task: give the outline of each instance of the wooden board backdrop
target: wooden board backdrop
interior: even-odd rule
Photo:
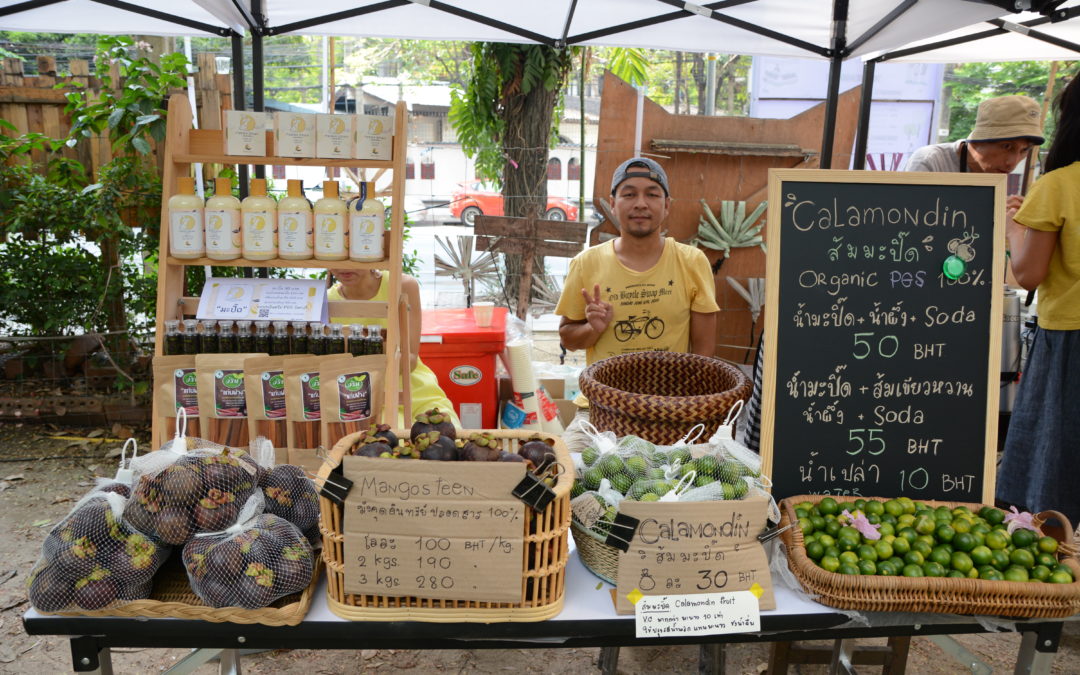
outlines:
[[[1005,177],[988,175],[798,170],[771,170],[769,180],[766,334],[762,426],[763,471],[772,477],[775,497],[812,493],[993,502],[996,461],[1003,281]],[[953,253],[968,259],[964,275],[953,281],[942,274],[942,263]]]

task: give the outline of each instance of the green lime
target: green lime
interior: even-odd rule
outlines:
[[[1004,532],[998,531],[992,531],[986,535],[986,546],[993,550],[1004,550],[1009,544],[1009,538]]]
[[[859,559],[873,562],[877,561],[879,557],[874,547],[868,544],[864,544],[857,547],[856,552]]]
[[[697,466],[698,475],[705,474],[717,478],[721,477],[720,468],[720,464],[716,457],[709,455],[705,455],[694,460]]]
[[[1053,571],[1058,572],[1062,572],[1069,575],[1070,577],[1074,577],[1074,573],[1070,567],[1064,563],[1058,563],[1053,569]]]
[[[952,552],[942,545],[933,549],[929,556],[927,558],[928,561],[932,561],[946,567],[951,565]]]
[[[999,509],[991,507],[984,507],[980,510],[979,514],[984,520],[992,526],[1003,523],[1005,517],[1005,513]]]
[[[945,567],[940,563],[932,561],[928,561],[923,564],[923,570],[926,577],[944,577],[946,572]]]
[[[903,512],[906,514],[914,514],[916,510],[916,506],[914,502],[908,497],[901,497],[896,500],[901,503],[903,507]]]
[[[1051,573],[1049,580],[1050,583],[1065,584],[1073,583],[1074,580],[1072,574],[1066,571],[1062,571],[1058,570]]]
[[[824,531],[827,522],[825,518],[819,515],[811,514],[809,517],[814,526],[815,531]]]
[[[814,541],[806,544],[806,553],[809,558],[816,561],[821,559],[824,554],[825,548],[819,541]]]
[[[1036,542],[1039,536],[1034,531],[1022,528],[1014,531],[1011,537],[1012,544],[1017,548],[1022,548],[1030,545]]]
[[[824,547],[835,546],[836,542],[834,538],[826,533],[820,532],[816,532],[817,539]]]
[[[836,545],[825,546],[825,555],[831,556],[839,558],[839,557],[842,552]]]
[[[635,455],[628,458],[626,462],[626,466],[635,477],[647,477],[649,468],[650,468],[648,462],[645,457],[639,455]]]
[[[1058,563],[1056,556],[1048,553],[1040,553],[1035,556],[1036,564],[1045,566],[1051,569],[1054,569]]]
[[[1037,544],[1038,550],[1043,553],[1053,554],[1058,550],[1059,542],[1052,537],[1045,536],[1038,539]]]
[[[1009,567],[1011,563],[1010,557],[1008,552],[1004,550],[992,550],[991,565],[1002,572]]]
[[[613,488],[622,494],[626,494],[634,483],[634,478],[625,473],[620,473],[611,477],[610,481]]]
[[[995,580],[999,581],[1004,579],[1003,574],[998,570],[991,567],[980,572],[979,578],[985,580]]]
[[[911,550],[922,554],[924,557],[929,556],[933,549],[933,546],[929,543],[921,539],[912,543]]]
[[[891,543],[895,554],[902,556],[911,550],[911,542],[903,536],[897,536]]]
[[[905,554],[904,554],[903,558],[906,565],[914,565],[921,566],[925,560],[923,555],[917,551],[912,550]]]
[[[956,517],[951,522],[951,526],[957,534],[970,532],[973,526],[971,521],[963,517]]]
[[[902,575],[906,577],[924,577],[924,572],[922,566],[918,564],[911,563],[905,565],[902,570]]]
[[[890,558],[894,555],[894,547],[890,542],[883,540],[879,540],[873,544],[874,549],[877,555],[878,560],[886,560]]]
[[[599,488],[601,480],[603,479],[604,475],[599,467],[595,466],[586,470],[583,475],[582,482],[587,490],[595,490]]]
[[[940,542],[944,543],[948,543],[952,542],[957,533],[955,529],[949,524],[942,524],[937,527],[934,534],[936,539]]]
[[[859,569],[857,565],[845,564],[841,564],[838,570],[839,574],[850,575],[860,575]]]
[[[840,563],[837,557],[829,555],[824,555],[819,561],[820,566],[827,571],[831,572],[835,572],[839,569]]]
[[[691,461],[692,457],[690,450],[684,447],[676,448],[671,450],[668,456],[664,458],[664,463],[674,463],[677,459],[680,463],[685,464]]]
[[[965,552],[957,551],[951,554],[949,565],[952,569],[960,572],[966,575],[974,566],[973,559]]]
[[[979,545],[970,551],[970,556],[976,566],[989,565],[992,559],[992,551],[986,545]]]
[[[883,537],[889,536],[895,534],[895,529],[893,525],[887,522],[882,522],[878,529],[879,534]]]
[[[904,508],[902,503],[894,498],[885,502],[883,505],[884,511],[888,514],[898,518],[904,513]]]
[[[650,479],[665,479],[666,475],[665,470],[659,467],[650,468],[647,472],[647,477]]]
[[[880,576],[896,576],[900,569],[888,561],[884,561],[877,564],[877,574]]]
[[[844,551],[839,557],[841,564],[849,564],[854,565],[858,563],[859,557],[857,553],[853,551]]]
[[[976,547],[976,540],[975,536],[968,532],[958,532],[951,542],[954,549],[958,551],[969,552]]]
[[[867,501],[864,509],[867,514],[881,516],[885,514],[884,503],[874,500]]]
[[[596,462],[600,455],[599,449],[592,447],[587,447],[581,452],[582,461],[586,467],[591,467]]]
[[[745,475],[749,473],[744,465],[734,460],[727,460],[720,464],[717,470],[717,476],[728,482],[733,482]]]
[[[1014,549],[1009,555],[1010,563],[1025,569],[1031,569],[1035,564],[1035,557],[1028,549]]]
[[[1030,578],[1042,581],[1048,581],[1051,575],[1051,570],[1047,566],[1039,564],[1033,567],[1030,573]]]
[[[809,518],[805,517],[798,518],[798,525],[804,536],[811,535],[814,531],[814,527],[812,523]]]
[[[836,515],[838,512],[838,505],[835,499],[831,497],[824,497],[818,504],[818,510],[824,515]]]
[[[952,569],[947,572],[946,576],[950,578],[967,578],[967,574],[963,572],[953,569]]]
[[[934,533],[937,527],[937,523],[931,516],[920,516],[916,518],[913,526],[916,533],[923,535],[930,535]]]
[[[733,483],[734,497],[736,499],[741,499],[749,492],[749,485],[746,480],[740,478]]]
[[[693,483],[695,487],[702,487],[716,482],[716,479],[706,474],[700,473],[696,475]],[[806,519],[800,519],[801,521]]]
[[[574,499],[582,494],[586,491],[584,484],[581,480],[575,480],[571,488],[570,495],[571,499]]]
[[[860,559],[857,565],[860,574],[865,575],[875,575],[877,572],[877,567],[874,561],[864,559]]]
[[[621,457],[614,453],[605,453],[599,460],[596,465],[605,477],[614,475],[625,471],[625,465]]]
[[[826,519],[825,531],[830,535],[836,537],[842,528],[842,524],[833,517],[833,518]]]
[[[1028,581],[1030,577],[1026,569],[1018,566],[1012,566],[1005,570],[1003,575],[1005,580],[1009,581],[1024,582]]]
[[[652,502],[659,501],[659,496],[654,493],[650,492],[643,495],[638,501],[647,502]]]

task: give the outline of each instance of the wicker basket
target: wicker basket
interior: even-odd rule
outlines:
[[[600,431],[611,431],[618,436],[635,435],[657,444],[669,444],[678,441],[696,424],[703,422],[710,433],[723,422],[728,411],[737,401],[748,399],[752,388],[751,380],[738,368],[726,362],[693,354],[670,352],[638,352],[613,357],[594,363],[583,371],[580,378],[581,391],[590,403],[590,420]]]
[[[174,557],[165,564],[154,577],[152,594],[149,599],[134,601],[119,607],[94,611],[60,612],[54,613],[66,616],[165,618],[199,620],[217,623],[260,624],[270,626],[294,626],[301,622],[309,610],[323,566],[321,559],[316,558],[315,570],[311,582],[303,592],[289,595],[279,599],[267,607],[258,609],[247,609],[236,607],[213,608],[205,605],[192,590],[182,564]]]
[[[796,525],[783,533],[790,569],[805,589],[823,604],[842,609],[878,611],[976,614],[1031,618],[1064,618],[1080,611],[1080,581],[1069,584],[1029,583],[975,579],[846,575],[827,571],[817,566],[806,554],[802,532]],[[817,504],[825,495],[787,497],[781,503],[781,527],[797,521],[793,505],[808,501]],[[1064,531],[1069,533],[1062,542],[1064,550],[1073,550],[1071,530],[1063,515],[1045,511],[1064,524]],[[982,504],[924,501],[928,506],[967,507],[977,510]],[[1062,554],[1064,561],[1073,571],[1075,577],[1080,578],[1080,565],[1073,556]]]
[[[580,560],[589,571],[605,581],[614,585],[617,575],[619,550],[605,543],[599,536],[583,526],[576,520],[571,521],[571,530]]]
[[[333,612],[343,618],[356,621],[505,622],[541,621],[557,615],[562,609],[565,590],[565,570],[568,557],[568,532],[571,513],[569,495],[574,473],[566,469],[559,477],[554,489],[556,497],[543,512],[525,520],[522,594],[520,602],[504,603],[432,599],[415,597],[347,594],[344,590],[344,564],[343,507],[324,497],[320,499],[321,511],[320,527],[324,542],[323,556],[327,567],[328,605]],[[524,442],[538,437],[553,443],[558,463],[568,469],[573,466],[566,447],[558,437],[536,432],[513,430],[483,430],[501,442],[502,449],[513,453]],[[359,434],[352,434],[337,441],[319,472],[320,478],[325,479],[340,462]],[[472,431],[460,431],[464,436]],[[407,431],[399,436],[408,437]]]

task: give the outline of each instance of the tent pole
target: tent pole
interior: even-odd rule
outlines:
[[[847,52],[846,43],[846,27],[848,16],[848,0],[833,0],[833,34],[829,51],[830,65],[823,136],[819,166],[824,169],[832,168],[832,158],[839,90],[839,83],[843,59]]]
[[[873,94],[873,89],[876,60],[864,61],[859,114],[856,141],[854,153],[854,170],[861,170],[865,168],[868,139],[868,132]]]
[[[263,29],[265,22],[262,10],[262,0],[251,0],[251,11],[258,25],[252,31],[252,64],[253,110],[257,112],[264,112],[264,62],[263,39]],[[255,174],[256,178],[265,178],[265,165],[255,165]]]
[[[231,47],[232,75],[232,106],[234,110],[241,111],[246,109],[246,100],[244,64],[243,36],[235,33],[230,37]],[[237,168],[239,196],[241,200],[248,196],[249,177],[249,165],[240,163]]]

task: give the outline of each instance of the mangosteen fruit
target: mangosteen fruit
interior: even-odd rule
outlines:
[[[162,495],[171,503],[179,505],[187,505],[197,500],[202,488],[202,481],[200,477],[191,467],[178,464],[174,464],[165,468],[158,477],[158,481]]]
[[[73,600],[76,605],[86,610],[94,610],[103,608],[116,600],[118,591],[117,583],[111,571],[102,567],[96,567],[89,575],[76,581]]]
[[[389,424],[382,423],[377,425],[374,432],[369,435],[371,435],[382,439],[392,448],[398,448],[399,440]]]
[[[505,462],[519,462],[528,464],[531,471],[532,466],[530,462],[520,455],[514,453],[501,450],[496,461]]]
[[[145,533],[151,536],[155,535],[163,542],[170,545],[182,545],[190,539],[193,534],[188,511],[184,508],[173,506],[167,506],[160,511],[153,520],[154,527],[152,531]]]
[[[459,451],[452,438],[443,436],[439,431],[430,431],[425,434],[418,436],[414,441],[414,448],[419,450],[421,459],[444,461],[455,461],[459,459]]]
[[[66,579],[64,574],[52,566],[45,566],[30,576],[28,596],[33,606],[40,611],[49,612],[61,611],[69,606],[73,593],[73,581]]]
[[[461,459],[469,461],[497,461],[500,452],[498,441],[491,434],[475,433],[469,436],[468,440],[463,442],[459,438],[457,442],[461,444]]]
[[[553,448],[547,443],[538,439],[534,439],[526,442],[519,448],[518,453],[526,459],[531,462],[534,467],[534,472],[539,472],[543,470],[556,459]]]
[[[456,438],[456,429],[448,416],[440,412],[437,407],[415,416],[415,421],[410,430],[410,438],[415,442],[418,436],[433,431],[437,431],[441,434],[452,439]]]

